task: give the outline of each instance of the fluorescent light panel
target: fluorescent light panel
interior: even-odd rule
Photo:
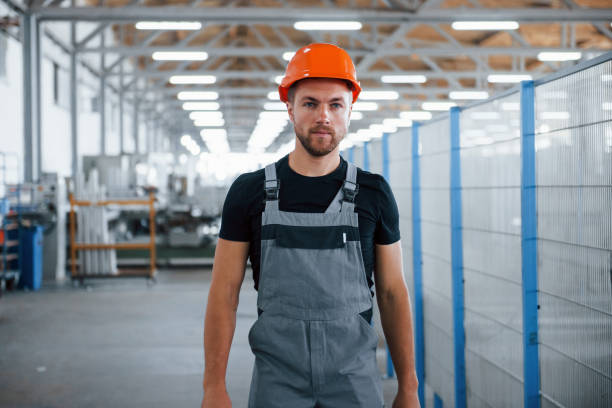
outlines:
[[[446,111],[453,107],[457,105],[455,102],[424,102],[422,105],[422,109],[428,111]]]
[[[395,91],[363,91],[359,94],[359,98],[363,100],[395,100],[399,99],[399,93]]]
[[[276,101],[280,100],[280,96],[278,91],[273,91],[268,93],[267,98],[270,100],[276,100]]]
[[[353,111],[374,111],[378,110],[378,104],[374,102],[355,102],[353,105]]]
[[[425,83],[427,80],[426,76],[422,75],[383,75],[380,80],[384,83]]]
[[[284,102],[268,102],[264,104],[264,109],[270,111],[286,111],[287,107]]]
[[[290,61],[293,57],[295,54],[295,52],[288,51],[290,52],[284,52],[282,58],[287,61]]]
[[[172,84],[212,84],[216,82],[216,77],[211,75],[175,75],[170,77],[169,82]]]
[[[210,138],[225,138],[227,137],[227,133],[226,129],[204,129],[200,131],[200,132],[202,139],[206,140]]]
[[[136,23],[135,28],[141,30],[200,30],[203,25],[199,22],[182,22],[160,21],[142,21]]]
[[[353,120],[362,120],[363,118],[363,114],[362,112],[354,111],[352,113],[351,111],[350,119]]]
[[[180,100],[217,100],[219,96],[218,92],[206,91],[182,91],[177,94],[177,98]]]
[[[453,22],[451,26],[455,30],[515,30],[519,28],[519,23],[515,21],[456,21],[458,22]]]
[[[362,28],[362,24],[357,21],[299,21],[294,24],[294,28],[298,30],[359,30]]]
[[[192,111],[194,112],[190,112],[189,117],[192,120],[197,120],[218,119],[222,119],[224,114],[220,111]]]
[[[519,83],[519,82],[532,79],[532,75],[514,75],[496,74],[488,75],[488,82],[493,83]]]
[[[197,111],[215,111],[219,110],[219,103],[215,102],[185,102],[182,106],[184,110]]]
[[[403,112],[400,112],[400,115],[399,115],[401,119],[418,120],[429,120],[433,117],[432,116],[431,112],[425,111],[407,111]]]
[[[579,60],[582,56],[581,52],[541,52],[537,54],[538,61],[564,61]]]
[[[488,92],[484,91],[453,91],[449,93],[449,98],[455,100],[483,100],[488,98],[489,96]]]
[[[160,51],[156,51],[152,55],[153,60],[160,61],[203,61],[208,58],[208,54],[205,52],[195,52],[197,51],[189,52]]]
[[[225,124],[225,120],[223,119],[197,119],[195,120],[194,121],[194,126],[199,127],[215,127],[224,126]]]

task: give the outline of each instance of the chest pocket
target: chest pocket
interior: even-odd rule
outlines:
[[[336,227],[303,227],[276,225],[276,244],[280,247],[289,248],[312,249],[333,249],[342,248],[346,246],[347,235],[345,227],[340,226]]]

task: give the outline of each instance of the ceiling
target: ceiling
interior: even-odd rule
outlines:
[[[171,133],[178,138],[185,132],[198,132],[176,95],[181,90],[204,90],[217,92],[231,151],[246,151],[253,129],[270,93],[276,90],[275,78],[283,74],[286,63],[282,54],[313,42],[330,42],[345,48],[354,60],[362,87],[368,91],[398,91],[399,99],[378,101],[378,110],[363,112],[363,119],[351,122],[351,131],[398,116],[399,112],[420,110],[424,101],[448,101],[450,91],[485,91],[493,95],[515,85],[488,82],[489,74],[523,74],[536,79],[569,64],[578,62],[541,62],[537,54],[544,51],[581,51],[581,59],[589,59],[612,49],[612,2],[608,0],[373,0],[321,0],[317,1],[261,0],[257,1],[213,0],[176,1],[172,0],[87,0],[81,1],[35,0],[26,6],[48,26],[75,23],[74,48],[70,36],[56,34],[56,39],[77,52],[77,57],[93,71],[105,77],[109,86],[124,93],[128,100],[138,101],[141,108],[157,114]],[[303,20],[342,21],[360,21],[363,28],[355,31],[302,31],[294,28],[294,22]],[[500,31],[459,31],[452,28],[451,22],[466,21],[517,21],[519,29]],[[134,24],[139,21],[197,21],[203,23],[199,30],[137,30]],[[152,60],[153,51],[205,51],[209,57],[203,61],[164,62]],[[177,74],[215,75],[216,83],[204,85],[171,85],[168,78]],[[425,75],[427,82],[416,84],[382,83],[382,75]],[[291,130],[286,127],[267,149],[273,151],[292,138]],[[470,101],[454,101],[460,105]]]

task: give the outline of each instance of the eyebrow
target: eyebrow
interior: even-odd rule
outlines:
[[[302,101],[309,101],[320,102],[319,100],[313,97],[309,96],[306,96],[302,98]],[[341,101],[339,102],[344,102],[344,99],[341,97],[334,97],[336,98],[332,98],[329,102],[336,102]]]

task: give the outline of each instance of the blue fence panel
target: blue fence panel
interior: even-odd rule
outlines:
[[[591,407],[612,407],[612,146],[612,62],[608,54],[607,60],[580,71],[545,82],[535,83],[535,150],[537,197],[539,323],[542,406]]]

